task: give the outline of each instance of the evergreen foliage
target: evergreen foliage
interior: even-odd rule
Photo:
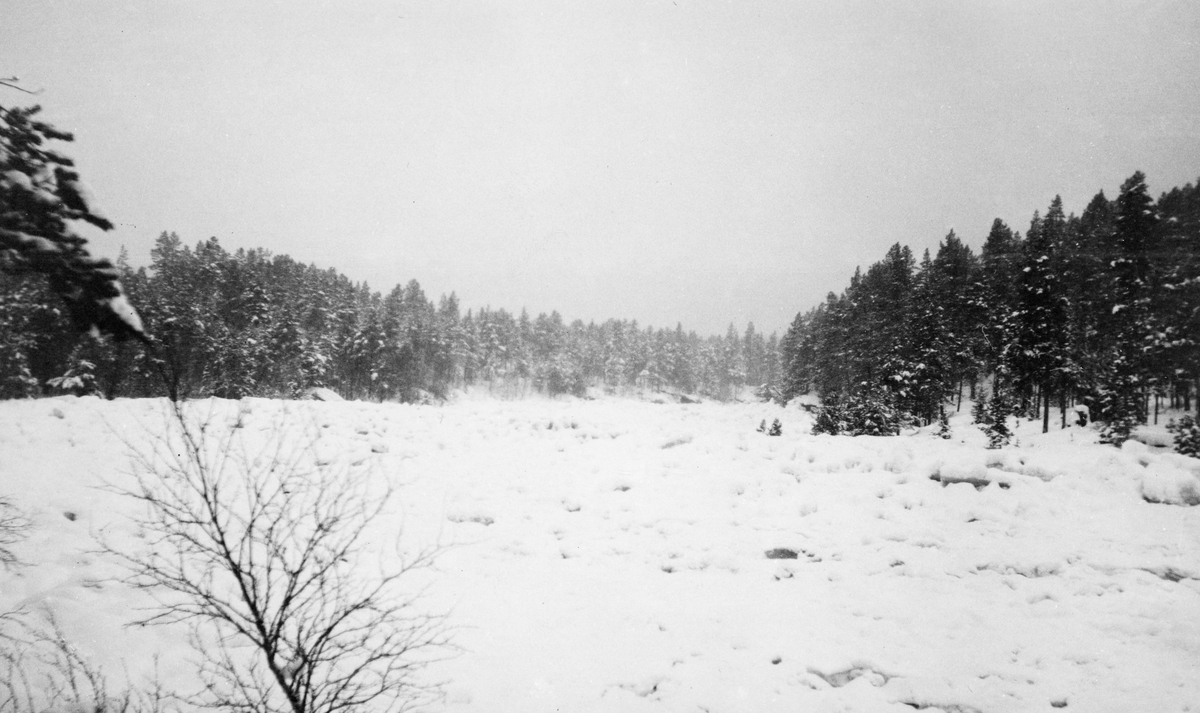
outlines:
[[[894,393],[882,388],[866,388],[853,394],[846,404],[845,411],[846,432],[850,435],[891,436],[898,435],[904,427],[910,425],[910,416],[897,403]]]
[[[325,387],[351,399],[422,401],[445,396],[450,389],[481,384],[500,396],[518,396],[535,390],[550,395],[584,396],[590,387],[617,393],[638,389],[732,400],[747,386],[779,392],[778,340],[748,327],[743,334],[731,327],[724,336],[703,338],[678,326],[672,330],[641,328],[636,322],[612,319],[602,324],[566,323],[557,312],[533,317],[487,308],[462,314],[455,294],[432,301],[415,280],[381,294],[330,269],[322,270],[264,250],[227,251],[215,237],[189,247],[174,233],[162,233],[156,241],[149,266],[134,270],[122,259],[115,268],[144,321],[151,344],[80,338],[43,274],[0,275],[0,398],[15,398],[84,390],[110,397],[300,397],[314,387]]]
[[[989,402],[985,394],[980,393],[974,402],[972,409],[972,420],[974,424],[982,426],[987,426],[990,422]]]
[[[876,387],[864,387],[843,401],[836,398],[826,402],[818,409],[812,434],[891,436],[897,435],[912,423],[911,417],[896,405],[893,393],[885,389]]]
[[[50,310],[62,308],[78,330],[104,332],[122,340],[132,336],[143,337],[142,323],[125,298],[114,267],[108,260],[92,257],[86,249],[86,240],[77,233],[76,223],[83,222],[105,231],[114,227],[97,209],[72,160],[50,146],[50,142],[71,142],[74,136],[37,119],[41,107],[13,108],[0,107],[0,274],[44,277],[46,287],[58,296]],[[0,363],[14,370],[5,372],[0,390],[19,390],[33,367],[8,348]],[[0,330],[22,331],[21,321],[29,315],[21,315],[0,325]],[[3,302],[4,309],[22,311],[23,301],[14,306],[10,297]],[[44,289],[36,280],[21,286],[34,291]]]
[[[117,265],[90,256],[74,227],[83,222],[106,231],[113,227],[94,205],[71,160],[50,146],[54,142],[70,142],[73,136],[37,119],[40,108],[0,108],[0,399],[66,392],[121,396],[167,396],[173,400],[201,397],[300,397],[316,387],[330,388],[347,398],[423,400],[444,395],[451,388],[480,384],[510,396],[536,389],[548,394],[586,395],[587,388],[656,390],[734,400],[747,385],[777,393],[782,374],[777,336],[766,338],[750,324],[742,334],[731,325],[725,336],[702,338],[693,332],[641,329],[636,322],[610,320],[602,324],[565,323],[557,313],[519,316],[488,308],[462,315],[455,294],[432,303],[414,280],[383,295],[336,273],[259,250],[226,251],[214,237],[189,248],[176,234],[165,232],[156,240],[149,266],[134,270],[123,256]],[[82,339],[79,330],[91,331],[97,339]]]
[[[845,412],[840,403],[835,397],[824,402],[817,410],[812,431],[814,435],[838,435],[846,431],[846,419]]]
[[[988,448],[997,449],[1009,445],[1012,435],[1011,430],[1008,425],[1008,418],[1012,412],[1011,397],[1005,387],[997,386],[988,403],[985,421],[986,425],[984,431],[988,438]]]
[[[993,223],[978,257],[951,231],[934,254],[915,262],[909,249],[895,244],[878,263],[856,271],[842,294],[830,293],[821,305],[797,315],[780,344],[784,398],[814,392],[823,400],[814,431],[828,433],[879,431],[893,433],[905,418],[928,425],[962,398],[964,390],[978,396],[973,420],[985,426],[995,448],[1010,440],[1005,418],[1016,413],[1040,419],[1047,431],[1052,408],[1058,407],[1064,427],[1070,404],[1085,404],[1109,441],[1119,444],[1146,416],[1146,400],[1153,395],[1185,410],[1200,408],[1200,191],[1191,183],[1152,200],[1140,171],[1123,183],[1116,201],[1097,193],[1080,216],[1068,215],[1057,196],[1043,215],[1036,213],[1024,238],[998,219]],[[981,385],[990,378],[995,392],[985,406]]]
[[[948,414],[943,410],[939,417],[939,425],[937,433],[938,437],[942,439],[948,440],[953,437],[952,431],[949,422]]]
[[[1167,427],[1168,431],[1172,433],[1176,452],[1200,459],[1200,423],[1190,415],[1186,415],[1177,421],[1172,420]]]

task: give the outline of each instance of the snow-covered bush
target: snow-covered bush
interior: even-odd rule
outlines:
[[[813,434],[891,436],[898,435],[903,428],[911,424],[912,418],[902,410],[896,407],[888,392],[880,389],[866,388],[847,399],[844,404],[832,399],[818,409],[813,429]]]
[[[782,391],[774,386],[767,384],[763,384],[755,389],[755,395],[761,402],[774,402],[783,405],[786,401]]]
[[[577,363],[567,356],[559,355],[539,368],[535,374],[534,381],[535,386],[551,396],[567,394],[582,398],[586,396],[587,383]]]
[[[981,393],[978,399],[973,403],[971,411],[973,423],[977,425],[985,426],[991,423],[988,398]]]
[[[782,436],[782,425],[780,419],[775,419],[767,433],[770,436]]]
[[[1008,444],[1012,436],[1007,420],[1011,412],[1011,402],[1008,392],[1002,389],[997,389],[988,403],[985,421],[984,431],[988,438],[988,449],[998,449]]]
[[[939,438],[948,440],[952,438],[952,432],[950,427],[948,414],[943,410],[940,414],[939,419],[937,434]]]
[[[831,398],[816,409],[814,425],[812,431],[814,435],[826,434],[831,435],[837,435],[843,432],[846,428],[844,411],[840,403],[835,399]]]
[[[899,434],[902,429],[911,423],[909,415],[897,408],[887,392],[879,389],[867,389],[853,396],[847,404],[846,411],[847,430],[852,435],[894,436]]]
[[[1092,416],[1093,420],[1102,421],[1101,442],[1119,446],[1129,439],[1134,429],[1145,421],[1145,403],[1136,377],[1121,372],[1114,366],[1098,386],[1095,401],[1096,411]]]
[[[1166,429],[1174,435],[1174,451],[1184,455],[1200,458],[1200,424],[1191,415],[1185,415],[1179,421],[1171,420]]]
[[[93,372],[95,365],[87,360],[79,360],[76,365],[61,376],[48,379],[47,384],[51,387],[69,393],[80,395],[91,393],[95,391],[95,378]]]

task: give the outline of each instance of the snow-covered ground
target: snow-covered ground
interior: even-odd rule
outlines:
[[[441,709],[451,713],[517,711],[1013,711],[1200,711],[1200,508],[1183,506],[1200,488],[1200,462],[1132,441],[1121,450],[1096,444],[1093,430],[1072,428],[1040,435],[1040,424],[1021,424],[1018,447],[988,452],[964,405],[950,441],[925,433],[890,439],[812,436],[806,412],[769,405],[662,404],[633,400],[507,402],[465,399],[442,407],[383,404],[250,401],[199,403],[229,423],[241,407],[248,432],[274,422],[277,413],[318,428],[316,451],[372,462],[377,472],[401,483],[396,509],[377,524],[380,539],[401,531],[408,546],[444,544],[424,606],[449,611],[462,654],[432,667],[429,676],[449,682]],[[127,448],[162,427],[163,402],[64,398],[0,403],[0,490],[32,516],[34,529],[16,551],[29,565],[0,575],[0,610],[49,604],[82,652],[119,677],[140,678],[158,653],[160,677],[177,686],[188,681],[186,640],[177,629],[122,627],[137,616],[144,596],[113,580],[119,568],[94,550],[97,533],[122,533],[137,507],[98,485],[128,483]],[[780,438],[755,432],[761,420],[782,420]]]

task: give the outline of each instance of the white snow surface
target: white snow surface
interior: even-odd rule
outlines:
[[[765,404],[661,404],[631,399],[586,401],[460,399],[443,407],[347,402],[209,401],[192,405],[253,435],[280,417],[315,429],[314,457],[366,461],[400,486],[393,510],[376,522],[372,537],[412,546],[445,545],[420,605],[449,613],[461,653],[427,669],[430,680],[447,681],[447,696],[433,710],[458,712],[537,711],[979,711],[1200,711],[1200,508],[1183,505],[1200,484],[1200,462],[1132,441],[1121,449],[1098,445],[1094,430],[1074,427],[1041,435],[1039,422],[1018,427],[1019,447],[988,452],[965,404],[947,441],[927,431],[894,438],[812,436],[807,412]],[[116,678],[138,680],[155,665],[169,686],[194,685],[185,633],[168,627],[127,627],[147,600],[117,580],[119,566],[96,552],[96,535],[128,536],[136,505],[100,486],[129,484],[128,450],[162,432],[164,401],[65,398],[0,402],[0,490],[33,518],[32,535],[15,549],[27,566],[0,574],[0,610],[50,605],[81,651]],[[780,438],[755,432],[759,422],[783,421]]]

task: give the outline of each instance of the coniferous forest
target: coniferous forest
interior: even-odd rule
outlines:
[[[456,295],[429,300],[415,279],[384,294],[339,274],[260,249],[227,252],[214,237],[189,248],[174,232],[159,235],[148,267],[132,268],[123,253],[116,266],[89,255],[70,222],[82,220],[105,230],[113,226],[91,203],[69,158],[44,146],[50,141],[70,142],[72,136],[36,119],[37,108],[1,111],[0,207],[0,399],[70,392],[139,397],[294,397],[325,387],[348,399],[415,400],[442,397],[451,389],[483,384],[502,397],[541,393],[585,395],[588,388],[667,390],[728,401],[751,385],[760,397],[781,400],[815,392],[821,403],[815,426],[817,432],[892,435],[909,425],[945,421],[947,408],[959,409],[966,391],[994,446],[1006,443],[1008,416],[1040,417],[1046,431],[1054,410],[1065,428],[1069,417],[1103,421],[1105,439],[1119,444],[1165,402],[1170,408],[1200,407],[1200,189],[1192,183],[1152,198],[1140,171],[1124,181],[1114,201],[1099,192],[1079,216],[1066,214],[1060,197],[1034,215],[1024,236],[996,218],[978,256],[953,232],[917,262],[910,248],[895,244],[880,262],[854,274],[846,290],[796,317],[782,341],[730,325],[725,335],[702,338],[692,331],[640,328],[636,321],[565,322],[558,313],[516,316],[500,308],[461,312]]]
[[[718,399],[734,399],[746,384],[761,385],[779,381],[777,336],[767,339],[750,324],[742,335],[731,324],[725,336],[702,339],[693,332],[643,329],[635,322],[610,320],[602,324],[565,323],[557,312],[532,318],[489,308],[462,314],[454,294],[432,303],[415,279],[385,296],[330,269],[322,270],[261,249],[227,252],[215,237],[188,248],[175,233],[161,233],[151,253],[151,265],[134,270],[123,253],[117,264],[90,255],[72,225],[81,221],[107,231],[114,226],[93,204],[70,158],[51,146],[73,141],[73,136],[38,119],[40,107],[10,109],[0,106],[0,399],[70,393],[108,396],[189,398],[296,397],[321,387],[353,399],[422,400],[444,396],[450,388],[482,384],[502,396],[542,393],[584,395],[590,386],[613,392],[632,387],[699,394]]]
[[[557,312],[532,317],[499,309],[461,310],[454,294],[432,301],[415,280],[381,294],[330,269],[322,269],[262,250],[226,251],[214,237],[189,248],[173,233],[159,235],[148,267],[132,269],[123,257],[116,266],[129,300],[138,311],[150,341],[96,339],[78,333],[44,275],[0,273],[0,395],[6,398],[91,391],[107,397],[293,397],[322,386],[350,399],[409,400],[444,396],[448,389],[484,384],[496,395],[510,397],[533,392],[582,395],[589,386],[616,391],[631,387],[674,391],[720,399],[731,399],[745,386],[779,382],[777,336],[765,337],[750,325],[741,333],[731,325],[725,336],[701,337],[691,331],[642,328],[635,321],[609,320],[601,324],[566,323]]]
[[[1073,420],[1080,405],[1118,442],[1162,406],[1195,409],[1200,388],[1200,190],[1190,184],[1151,199],[1141,172],[1127,179],[1114,201],[1098,193],[1079,216],[1065,214],[1060,198],[1034,217],[1024,235],[996,219],[978,255],[953,232],[919,260],[899,243],[865,271],[856,271],[844,292],[797,316],[783,339],[731,326],[724,336],[699,337],[694,331],[641,328],[636,321],[565,322],[557,312],[530,317],[496,308],[462,312],[454,294],[432,301],[415,280],[383,294],[345,276],[260,249],[227,252],[214,237],[190,247],[172,232],[159,235],[149,266],[133,269],[123,256],[115,268],[150,337],[146,343],[80,335],[44,275],[0,272],[0,396],[11,398],[68,392],[133,397],[293,397],[320,386],[348,398],[418,400],[470,385],[485,385],[496,395],[584,393],[588,387],[617,391],[635,386],[730,400],[750,385],[766,398],[816,394],[823,404],[816,428],[831,433],[895,434],[906,425],[931,423],[961,406],[964,393],[974,398],[977,419],[1002,443],[1007,415]]]
[[[1200,386],[1200,188],[1192,184],[1163,193],[1156,201],[1148,193],[1144,175],[1138,172],[1125,181],[1114,201],[1099,192],[1080,215],[1068,214],[1057,196],[1043,214],[1036,211],[1024,235],[996,219],[978,256],[952,230],[932,257],[927,250],[918,260],[907,246],[893,245],[882,260],[855,274],[841,295],[830,293],[824,303],[797,316],[781,343],[786,396],[815,392],[824,403],[816,427],[826,432],[892,434],[909,422],[929,424],[960,405],[964,391],[976,398],[976,422],[993,425],[992,438],[1004,442],[1004,418],[1013,414],[1041,419],[1046,430],[1051,418],[1074,419],[1081,404],[1092,420],[1104,421],[1106,438],[1119,443],[1137,423],[1156,418],[1159,406],[1193,409]]]

